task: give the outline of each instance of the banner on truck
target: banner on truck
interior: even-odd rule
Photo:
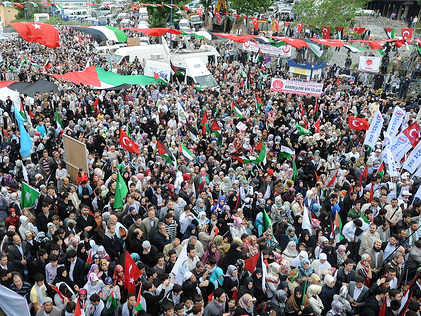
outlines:
[[[292,46],[288,45],[285,45],[280,47],[276,47],[271,45],[265,44],[259,44],[252,41],[248,41],[248,42],[243,43],[242,49],[246,51],[253,52],[257,53],[260,50],[264,54],[273,55],[282,57],[287,58],[291,57],[292,53]]]
[[[294,94],[305,95],[309,95],[317,97],[321,96],[323,89],[323,83],[298,81],[286,80],[278,78],[273,78],[271,82],[271,91],[276,92],[280,92]]]

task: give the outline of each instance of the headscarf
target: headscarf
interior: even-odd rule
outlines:
[[[297,257],[290,261],[290,265],[295,268],[299,266],[302,260],[308,260],[308,254],[307,252],[303,250],[302,252],[301,250]]]
[[[240,298],[238,303],[240,307],[247,311],[248,313],[253,314],[254,305],[253,303],[251,307],[248,306],[248,302],[249,303],[253,301],[253,297],[250,294],[246,293]]]
[[[229,265],[227,269],[227,271],[225,275],[225,277],[229,277],[232,281],[238,281],[238,277],[235,277],[232,275],[235,270],[237,270],[237,267],[233,265]]]
[[[310,277],[313,272],[314,274],[314,270],[310,264],[310,261],[307,259],[303,259],[298,267],[299,271],[302,276]],[[306,268],[305,270],[304,266],[306,263],[308,266],[307,270]]]
[[[294,241],[289,241],[286,248],[283,252],[283,253],[287,258],[287,259],[291,260],[297,257],[299,253],[298,252],[296,248],[296,242]],[[293,246],[295,246],[295,249],[293,249]]]
[[[119,271],[120,272],[124,271],[123,267],[120,265],[116,265],[116,268],[115,266],[113,276],[114,284],[116,284],[121,281],[125,282],[124,281],[124,275],[122,276],[119,275]]]

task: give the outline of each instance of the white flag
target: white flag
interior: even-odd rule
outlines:
[[[387,166],[387,171],[391,177],[399,176],[398,168],[398,164],[396,162],[389,148],[387,148],[389,147],[385,148],[382,154],[383,158],[383,160]]]
[[[0,307],[7,316],[30,316],[29,308],[25,298],[11,290],[1,285],[0,286]]]
[[[404,170],[405,169],[412,174],[421,164],[421,141],[412,151],[408,158],[406,160],[403,165]]]
[[[311,236],[312,232],[312,227],[309,215],[309,211],[307,207],[305,206],[304,205],[304,210],[302,222],[302,230],[308,230]]]
[[[261,257],[262,273],[262,289],[266,289],[266,280],[267,272],[267,268],[263,259],[263,253],[261,253]]]
[[[405,117],[405,113],[406,114],[404,110],[397,106],[396,106],[393,113],[389,123],[388,126],[386,133],[392,137],[396,135],[397,134],[402,123]]]
[[[421,185],[420,185],[414,197],[414,201],[416,198],[421,199]]]
[[[384,122],[384,120],[380,111],[378,111],[372,119],[370,126],[365,136],[364,145],[368,145],[371,149],[375,148],[375,145],[380,135]]]
[[[171,271],[171,277],[172,275],[175,279],[175,283],[181,285],[182,285],[183,281],[184,273],[188,271],[183,271],[183,263],[187,260],[188,256],[187,255],[187,247],[188,243],[186,243],[182,249]]]

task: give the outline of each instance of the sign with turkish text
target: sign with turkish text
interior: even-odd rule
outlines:
[[[277,78],[273,78],[271,82],[271,91],[302,95],[309,95],[317,97],[320,97],[323,91],[323,83],[299,81],[288,80]]]
[[[292,53],[292,48],[290,45],[286,45],[278,47],[266,44],[259,44],[252,41],[248,41],[248,42],[243,43],[242,49],[246,51],[253,52],[257,53],[260,49],[261,53],[265,54],[278,56],[282,57],[287,58],[291,57]]]
[[[381,63],[380,57],[376,56],[360,56],[359,65],[359,70],[361,71],[365,71],[369,72],[378,73],[379,71],[380,65],[380,61]]]

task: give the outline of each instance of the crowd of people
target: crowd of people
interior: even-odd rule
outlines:
[[[26,298],[32,314],[37,316],[78,315],[78,305],[87,316],[112,315],[216,316],[221,315],[365,315],[420,315],[421,277],[417,269],[421,261],[420,198],[415,196],[421,181],[400,168],[400,176],[391,177],[386,166],[382,172],[383,135],[373,149],[363,146],[365,131],[349,130],[347,119],[349,114],[370,120],[378,110],[383,114],[386,127],[396,106],[407,110],[403,126],[420,120],[417,104],[390,91],[373,89],[365,73],[353,72],[354,82],[344,83],[337,78],[341,67],[328,66],[318,79],[324,86],[321,98],[270,92],[271,78],[292,78],[284,68],[262,62],[252,62],[243,51],[235,58],[222,58],[208,67],[220,85],[220,90],[197,90],[177,78],[166,85],[134,86],[119,90],[100,90],[56,80],[50,74],[83,70],[88,64],[124,74],[142,74],[140,62],[113,65],[95,53],[92,38],[64,26],[61,30],[61,47],[53,50],[17,39],[0,43],[2,59],[1,80],[33,81],[47,79],[57,84],[60,93],[35,94],[34,98],[21,95],[22,108],[9,99],[1,100],[0,209],[0,284]],[[72,181],[66,167],[62,133],[87,144],[89,172]],[[19,149],[19,129],[14,114],[15,105],[30,118],[24,123],[34,142],[31,156],[22,158]],[[32,208],[21,208],[21,188],[25,178],[41,194]],[[125,261],[129,254],[142,274],[135,282],[136,291],[128,291]],[[118,136],[125,130],[140,147],[140,154],[130,153],[121,147]],[[119,174],[129,189],[121,209],[115,209],[114,204]],[[173,158],[171,162],[158,152],[158,144],[164,145]],[[216,122],[221,138],[207,129],[203,120],[205,113],[209,128]],[[179,151],[181,142],[195,157],[191,160]],[[266,150],[265,159],[259,163],[249,162],[261,155],[262,147]],[[57,116],[62,120],[64,131],[57,130]],[[186,122],[179,118],[180,107],[185,112]],[[33,66],[46,64],[47,59],[51,65],[49,69]],[[336,232],[338,219],[343,223]],[[241,118],[233,109],[241,110]]]

